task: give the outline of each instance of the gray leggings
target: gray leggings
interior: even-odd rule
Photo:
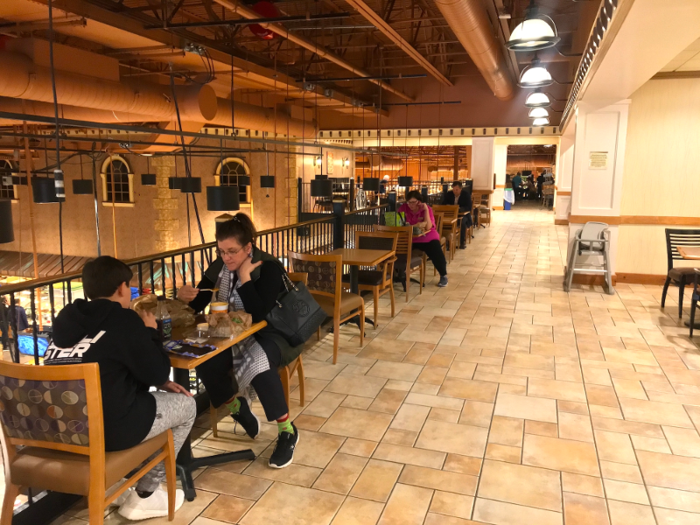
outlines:
[[[156,415],[151,429],[144,441],[152,438],[164,432],[168,429],[172,429],[175,453],[177,455],[190,432],[196,417],[196,403],[194,399],[183,394],[157,391],[150,393],[156,398]],[[155,491],[164,480],[166,476],[164,463],[162,461],[141,478],[137,484],[136,489],[140,491],[151,492]]]

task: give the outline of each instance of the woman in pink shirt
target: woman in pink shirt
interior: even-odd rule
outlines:
[[[418,191],[410,191],[407,196],[407,201],[399,207],[398,212],[406,213],[405,214],[407,224],[420,228],[421,233],[413,236],[413,248],[421,250],[425,252],[428,258],[432,261],[440,276],[439,287],[445,287],[448,283],[446,266],[447,264],[440,242],[432,209],[426,204],[422,202],[422,194]]]

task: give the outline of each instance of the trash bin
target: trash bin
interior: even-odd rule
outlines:
[[[511,208],[511,203],[508,201],[504,201],[504,210],[510,210]]]
[[[504,210],[510,210],[512,205],[513,204],[515,200],[514,195],[512,188],[506,188],[504,191]]]

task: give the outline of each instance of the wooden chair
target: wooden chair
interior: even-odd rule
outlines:
[[[105,452],[104,430],[99,365],[95,363],[57,366],[34,366],[0,362],[0,380],[3,396],[0,406],[3,440],[6,486],[0,524],[11,525],[14,504],[21,486],[87,496],[90,525],[104,524],[104,510],[130,487],[161,461],[165,462],[168,497],[168,520],[174,520],[176,489],[175,457],[172,432],[169,430],[130,449],[116,452]],[[107,497],[106,490],[136,468],[140,469],[114,492]]]
[[[435,205],[433,208],[434,212],[438,212],[443,214],[443,232],[447,240],[449,240],[449,260],[453,260],[460,237],[460,228],[461,222],[459,219],[459,205]]]
[[[491,217],[491,210],[489,204],[489,196],[488,192],[483,194],[475,194],[476,198],[474,199],[475,207],[478,213],[478,224],[484,227],[487,223],[490,227]]]
[[[691,307],[689,325],[689,335],[692,340],[693,335],[695,319],[695,315],[698,303],[700,300],[700,269],[696,268],[694,270],[694,285],[692,294],[691,299]]]
[[[329,254],[319,255],[287,252],[293,271],[308,273],[308,288],[328,316],[333,318],[334,335],[333,364],[336,364],[339,344],[340,324],[358,315],[360,316],[360,346],[364,345],[365,304],[360,295],[344,291],[342,287],[342,275],[343,267],[342,256]],[[320,328],[318,334],[320,340]]]
[[[444,212],[435,212],[434,215],[436,222],[436,230],[439,236],[440,240],[441,247],[446,260],[448,260],[447,254],[446,239],[443,235],[443,224]],[[437,270],[438,269],[434,268],[434,275],[437,275]]]
[[[674,267],[674,261],[684,260],[678,251],[678,246],[689,247],[700,247],[700,229],[665,229],[667,253],[667,277],[663,289],[661,301],[661,307],[665,308],[665,301],[669,285],[672,283],[679,287],[679,297],[678,301],[679,317],[682,318],[682,313],[684,289],[686,285],[691,283],[694,278],[694,268],[681,266],[679,267]]]
[[[290,407],[290,382],[296,371],[298,378],[299,386],[300,406],[305,406],[305,380],[302,356],[301,354],[289,363],[278,368],[278,373],[283,386],[284,394],[287,406]],[[218,409],[210,405],[210,421],[213,437],[218,437],[218,424],[219,418]],[[293,273],[291,272],[287,274],[292,282],[301,282],[306,285],[309,276],[305,273]]]
[[[409,299],[410,277],[413,273],[418,271],[420,276],[420,281],[419,294],[422,294],[422,290],[425,277],[425,273],[427,258],[424,252],[417,254],[412,254],[412,248],[413,226],[394,227],[390,226],[374,225],[374,231],[382,232],[397,233],[398,239],[396,249],[396,256],[395,269],[405,271],[405,279],[406,303]]]
[[[395,256],[381,263],[374,270],[360,270],[358,278],[359,282],[359,291],[368,290],[373,291],[374,313],[374,328],[378,328],[378,301],[381,296],[389,292],[391,303],[391,317],[395,316],[395,296],[393,286],[393,271],[396,258]],[[395,253],[398,240],[397,234],[384,232],[373,232],[355,231],[355,247],[361,249],[391,250]],[[344,287],[349,287],[350,275],[343,275]]]

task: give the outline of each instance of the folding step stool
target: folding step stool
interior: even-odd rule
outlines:
[[[608,224],[600,222],[587,222],[582,229],[577,232],[570,254],[564,286],[566,292],[570,291],[571,286],[574,273],[587,273],[604,274],[607,287],[607,293],[614,296],[614,290],[612,285],[610,264],[609,257],[609,250],[610,242]],[[577,258],[584,254],[589,254],[602,256],[603,262],[602,267],[590,265],[576,266]]]

